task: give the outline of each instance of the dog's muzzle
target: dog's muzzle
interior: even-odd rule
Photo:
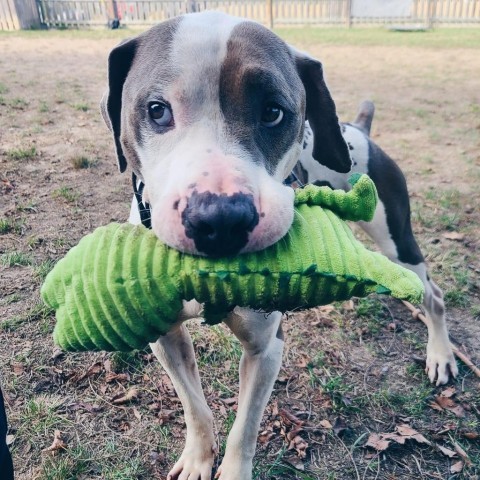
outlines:
[[[193,240],[198,251],[207,255],[215,257],[233,255],[237,254],[247,245],[249,234],[259,222],[259,216],[252,195],[241,193],[236,193],[232,195],[220,194],[220,195],[209,192],[199,193],[195,190],[188,199],[186,208],[182,213],[182,223],[185,229],[186,236]]]

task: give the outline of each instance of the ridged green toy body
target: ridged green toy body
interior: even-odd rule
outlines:
[[[414,302],[422,301],[423,284],[414,273],[395,264],[382,255],[369,251],[353,237],[351,230],[337,215],[353,220],[368,220],[372,218],[376,203],[376,192],[370,179],[362,175],[350,192],[333,191],[325,187],[308,187],[296,194],[296,212],[294,222],[286,237],[263,251],[215,260],[181,253],[160,242],[153,232],[144,227],[127,224],[113,224],[99,228],[85,237],[61,260],[47,277],[41,292],[45,302],[56,310],[57,322],[54,333],[55,342],[66,350],[129,350],[142,347],[169,331],[182,307],[182,301],[194,299],[203,304],[206,321],[215,323],[237,305],[270,311],[322,305],[356,296],[361,297],[374,292],[385,293]],[[329,206],[324,208],[313,203]]]

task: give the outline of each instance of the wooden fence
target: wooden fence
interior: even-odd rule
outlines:
[[[40,27],[40,19],[38,11],[37,0],[0,0],[0,30],[12,30],[38,28]]]
[[[279,25],[344,25],[351,26],[357,24],[418,24],[426,26],[449,24],[480,24],[480,0],[399,0],[405,8],[401,14],[396,11],[388,12],[388,3],[381,14],[370,14],[368,7],[374,0],[0,0],[0,30],[38,27],[42,25],[49,27],[88,26],[104,26],[113,20],[118,19],[122,25],[150,25],[183,13],[207,10],[218,10],[234,15],[256,20],[268,26]],[[377,5],[383,6],[381,0],[376,0]]]

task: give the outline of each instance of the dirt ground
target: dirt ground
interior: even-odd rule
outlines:
[[[182,410],[168,378],[148,350],[126,354],[61,354],[52,343],[53,315],[39,301],[39,288],[46,273],[79,239],[99,225],[127,219],[131,197],[130,176],[118,174],[110,137],[99,113],[98,104],[105,86],[107,54],[119,38],[39,34],[34,36],[0,35],[0,371],[10,424],[9,438],[19,479],[163,479],[181,450],[185,433]],[[465,365],[460,365],[460,376],[449,391],[429,385],[423,371],[426,331],[398,302],[379,296],[288,316],[285,325],[287,339],[283,367],[264,418],[255,463],[255,479],[477,479],[480,475],[480,382]],[[452,340],[480,365],[480,211],[480,124],[479,51],[471,48],[429,48],[402,46],[323,45],[306,42],[296,45],[321,59],[342,121],[353,120],[359,101],[370,97],[377,107],[372,136],[404,169],[410,188],[415,233],[428,260],[432,276],[445,293]],[[191,328],[206,395],[216,417],[220,454],[225,447],[225,433],[235,419],[239,346],[223,327],[207,328],[192,322]],[[380,451],[366,445],[372,433],[393,433],[404,425],[423,435]],[[58,429],[63,448],[51,446]],[[131,400],[117,401],[128,392]]]

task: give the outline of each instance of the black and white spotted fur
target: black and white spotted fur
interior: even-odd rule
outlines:
[[[294,171],[296,176],[303,183],[313,183],[319,185],[327,185],[335,189],[350,190],[348,180],[350,173],[367,173],[375,183],[379,196],[379,202],[372,222],[358,222],[389,259],[415,272],[421,279],[425,286],[424,306],[429,320],[429,339],[427,347],[427,363],[426,370],[431,381],[440,384],[447,382],[451,373],[454,377],[459,372],[450,346],[445,319],[445,309],[442,292],[428,274],[424,258],[414,236],[411,225],[409,197],[405,177],[396,163],[377,145],[369,138],[374,112],[373,102],[366,101],[361,104],[356,120],[352,123],[343,123],[340,128],[349,148],[352,160],[352,170],[347,175],[332,170],[314,160],[312,156],[313,140],[314,134],[307,124],[305,131],[302,153]]]

